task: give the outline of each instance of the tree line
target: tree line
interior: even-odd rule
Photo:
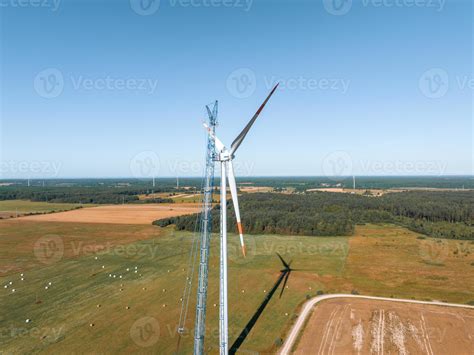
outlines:
[[[243,194],[240,199],[242,222],[246,233],[255,234],[281,234],[319,236],[340,235],[352,235],[356,224],[367,223],[395,223],[406,227],[414,231],[434,237],[456,239],[474,239],[474,194],[469,191],[411,191],[387,194],[380,197],[370,197],[351,194],[320,192],[301,194],[283,194],[267,193]],[[195,231],[196,216],[182,216],[154,221],[155,225],[164,226],[175,224],[178,230]],[[211,213],[213,232],[219,232],[219,205],[215,205]],[[232,206],[228,205],[228,227],[230,231],[236,230],[236,223]]]

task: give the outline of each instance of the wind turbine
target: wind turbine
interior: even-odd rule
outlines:
[[[221,166],[220,209],[220,297],[219,320],[220,342],[220,355],[228,355],[228,312],[227,281],[227,188],[226,184],[228,178],[236,218],[242,252],[245,258],[246,250],[243,235],[237,192],[233,163],[235,153],[240,146],[244,139],[270,98],[280,84],[276,84],[254,115],[242,131],[232,143],[229,149],[219,140],[212,130],[204,123],[209,135],[213,138],[217,152],[216,161],[220,162]]]

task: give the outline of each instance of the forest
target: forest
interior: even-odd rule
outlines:
[[[77,180],[69,181],[65,180],[49,181],[44,186],[40,185],[24,186],[24,184],[5,186],[0,186],[0,200],[28,200],[40,202],[96,204],[150,203],[169,203],[173,200],[167,199],[139,200],[139,195],[147,195],[152,193],[171,192],[188,192],[189,190],[182,189],[176,190],[176,181],[168,179],[164,182],[162,181],[153,188],[151,182],[138,180],[91,180]]]
[[[414,231],[433,237],[455,239],[474,239],[474,194],[470,191],[410,191],[408,192],[390,193],[377,198],[352,194],[321,192],[301,194],[286,194],[268,193],[242,194],[240,201],[243,226],[246,233],[253,234],[281,234],[317,236],[352,235],[356,224],[373,223],[395,223],[406,227]],[[154,221],[155,225],[164,226],[175,224],[178,230],[194,231],[196,226],[196,216],[184,216]],[[219,205],[215,205],[212,212],[213,232],[219,232]],[[236,230],[236,224],[232,205],[228,207],[229,220],[228,225],[229,230]]]

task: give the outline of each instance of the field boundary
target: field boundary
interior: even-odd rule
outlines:
[[[474,309],[474,306],[460,304],[439,302],[435,301],[424,301],[404,299],[382,297],[345,294],[329,294],[327,295],[323,295],[317,296],[309,300],[303,305],[302,310],[296,322],[291,329],[282,347],[277,353],[281,355],[289,355],[300,333],[314,306],[318,303],[324,300],[338,298],[356,298],[395,302],[432,305],[450,307],[467,308]]]

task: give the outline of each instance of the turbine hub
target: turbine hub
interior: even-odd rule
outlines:
[[[232,159],[232,158],[228,150],[225,150],[219,153],[219,161],[228,161]]]

